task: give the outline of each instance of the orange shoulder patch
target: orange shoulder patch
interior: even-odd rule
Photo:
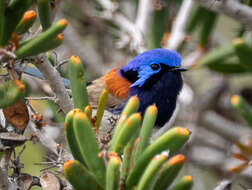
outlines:
[[[104,76],[104,83],[106,88],[109,92],[110,93],[114,96],[120,99],[124,99],[128,97],[128,93],[130,88],[131,83],[127,80],[120,76],[117,72],[119,69],[120,68],[116,68],[111,70]]]

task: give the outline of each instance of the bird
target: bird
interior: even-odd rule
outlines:
[[[157,49],[148,50],[136,56],[124,66],[111,69],[104,76],[87,83],[88,100],[92,108],[96,109],[98,104],[99,98],[104,89],[107,89],[109,93],[107,104],[108,110],[113,114],[119,115],[121,112],[128,99],[133,96],[138,96],[140,103],[139,112],[143,115],[144,112],[149,105],[157,105],[158,113],[155,125],[157,127],[162,127],[171,117],[176,107],[176,102],[183,85],[183,81],[181,72],[188,70],[180,64],[182,59],[178,52],[162,48],[155,48]],[[44,79],[43,75],[38,69],[31,67],[26,67],[24,73],[25,73],[38,78]],[[70,81],[65,78],[61,78],[66,88],[70,88]]]
[[[87,87],[89,102],[92,107],[96,107],[99,96],[103,89],[107,89],[109,93],[108,103],[109,111],[115,114],[120,114],[128,99],[133,96],[137,96],[140,102],[139,111],[142,115],[148,106],[154,104],[157,106],[158,112],[155,126],[162,127],[171,117],[176,107],[176,102],[183,85],[183,81],[181,72],[188,70],[181,66],[181,56],[175,51],[162,48],[158,48],[156,49],[148,50],[136,56],[124,66],[111,69],[103,76],[91,82]]]

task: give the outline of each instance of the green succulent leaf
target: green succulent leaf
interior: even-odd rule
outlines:
[[[105,168],[105,164],[103,158],[99,157],[99,152],[100,152],[98,144],[96,140],[96,138],[89,119],[84,112],[79,112],[74,115],[73,124],[75,137],[76,137],[79,148],[82,155],[89,170],[93,173],[96,180],[99,185],[104,188],[105,186],[106,172]]]
[[[84,78],[84,70],[83,65],[79,57],[77,56],[71,56],[68,63],[68,74],[71,84],[72,95],[74,104],[74,107],[83,110],[88,104],[88,98],[86,86],[86,82]]]
[[[50,7],[51,0],[37,0],[38,9],[40,21],[41,24],[44,32],[46,30],[51,26],[51,5]]]
[[[251,126],[252,128],[252,108],[241,96],[237,95],[233,95],[231,98],[231,103],[233,106],[242,117],[246,120],[250,127]]]
[[[163,151],[168,150],[169,150],[169,155],[172,155],[180,149],[186,142],[189,139],[190,133],[186,128],[179,127],[175,127],[171,129],[170,129],[160,137],[153,142],[150,146],[148,146],[137,161],[134,168],[133,169],[130,173],[128,177],[126,182],[126,186],[127,188],[131,188],[135,185],[136,185],[146,167],[151,159],[157,154]]]
[[[73,186],[76,190],[82,189],[99,190],[102,188],[96,183],[95,178],[92,173],[89,172],[81,163],[76,160],[70,160],[64,163],[64,174],[68,180]]]

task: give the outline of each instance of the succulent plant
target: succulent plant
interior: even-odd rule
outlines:
[[[135,96],[130,98],[124,108],[114,130],[114,135],[108,144],[106,149],[101,152],[99,144],[99,138],[98,131],[105,107],[107,99],[107,93],[106,89],[101,95],[97,112],[93,119],[91,112],[92,110],[87,101],[87,94],[85,89],[81,91],[85,86],[84,82],[82,66],[79,65],[78,57],[72,56],[69,61],[69,71],[72,90],[72,95],[75,108],[68,113],[65,120],[65,131],[67,142],[75,160],[70,160],[64,163],[64,173],[67,178],[75,189],[104,189],[108,190],[125,189],[136,189],[140,190],[153,189],[166,189],[174,180],[181,169],[185,161],[185,157],[180,154],[176,155],[180,148],[188,141],[190,134],[188,129],[181,127],[175,127],[170,129],[150,144],[150,140],[158,111],[156,106],[152,105],[147,108],[142,121],[141,114],[137,112],[139,105],[139,99]],[[188,176],[181,179],[172,189],[180,189],[186,190],[191,188],[193,182],[191,177]],[[72,73],[80,73],[78,75]]]

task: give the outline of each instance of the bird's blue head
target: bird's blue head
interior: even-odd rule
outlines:
[[[126,65],[119,70],[119,73],[124,77],[128,79],[132,83],[131,87],[141,87],[145,84],[147,80],[164,70],[171,71],[183,71],[186,69],[181,68],[181,56],[177,53],[174,51],[169,50],[160,48],[156,49],[152,50],[146,51],[138,55],[133,59]]]

